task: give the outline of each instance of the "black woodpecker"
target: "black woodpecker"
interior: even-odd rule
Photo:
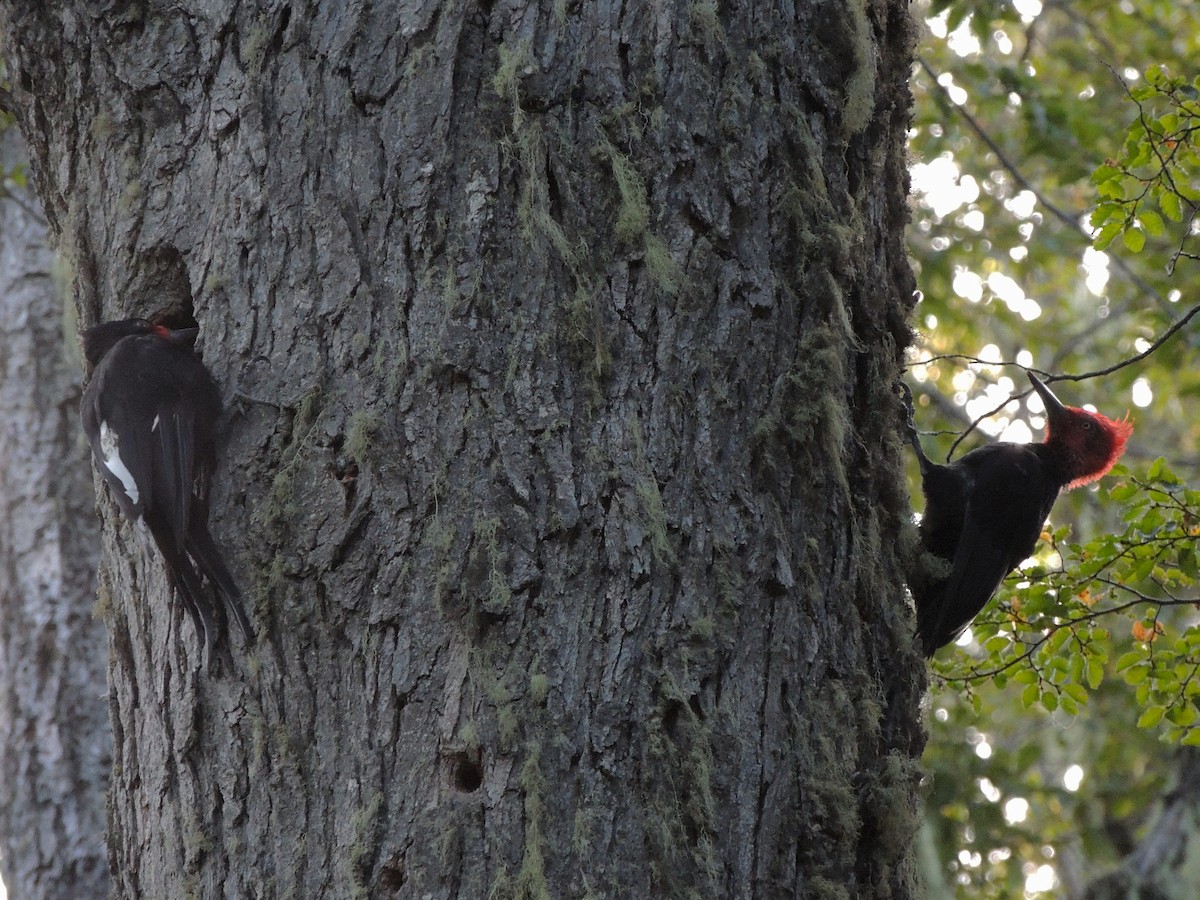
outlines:
[[[1003,578],[1031,554],[1059,492],[1095,481],[1109,471],[1122,454],[1133,428],[1132,423],[1062,404],[1041,380],[1029,373],[1030,381],[1045,405],[1047,422],[1044,442],[1021,444],[1002,442],[985,445],[948,464],[938,465],[926,457],[911,423],[908,435],[920,461],[925,507],[919,528],[923,549],[944,562],[946,574],[934,577],[918,571],[909,580],[917,611],[917,634],[926,657],[957,638],[987,603]],[[911,397],[903,386],[911,417]]]
[[[222,406],[217,385],[194,350],[198,328],[172,329],[140,318],[101,323],[83,333],[83,347],[93,374],[82,396],[82,422],[96,463],[124,515],[136,523],[144,521],[166,564],[169,577],[195,624],[204,649],[218,646],[227,630],[227,614],[235,620],[248,647],[254,635],[242,605],[241,594],[208,529],[208,485],[215,466],[215,437]]]

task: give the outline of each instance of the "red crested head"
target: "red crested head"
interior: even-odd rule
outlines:
[[[1065,489],[1070,489],[1093,482],[1108,472],[1123,454],[1127,442],[1133,431],[1133,423],[1126,418],[1119,420],[1110,419],[1102,414],[1063,405],[1045,385],[1031,374],[1030,379],[1046,406],[1047,422],[1044,444],[1062,464],[1066,478]]]
[[[1074,476],[1064,487],[1068,490],[1093,482],[1109,472],[1124,452],[1126,444],[1133,431],[1133,423],[1126,418],[1119,420],[1110,419],[1100,414],[1073,407],[1067,407],[1056,423],[1052,416],[1047,425],[1046,444],[1062,448],[1062,456],[1069,464],[1069,473]]]

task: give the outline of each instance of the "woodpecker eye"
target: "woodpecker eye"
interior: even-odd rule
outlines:
[[[1084,419],[1081,427],[1085,430],[1090,431],[1093,426],[1092,420]]]

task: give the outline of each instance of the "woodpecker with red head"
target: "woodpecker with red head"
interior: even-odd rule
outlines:
[[[241,604],[241,594],[208,530],[208,483],[215,466],[215,438],[221,411],[220,395],[212,376],[193,350],[198,328],[170,329],[142,318],[101,323],[83,333],[84,352],[93,373],[82,397],[82,422],[98,467],[124,515],[134,522],[144,522],[166,563],[170,577],[196,627],[205,649],[218,646],[227,627],[227,613],[232,615],[248,645],[254,635]]]
[[[1040,443],[1019,444],[1000,442],[978,448],[950,464],[938,465],[926,457],[910,420],[909,436],[919,458],[926,505],[919,528],[923,549],[946,564],[941,572],[932,574],[920,568],[909,580],[917,611],[917,634],[926,657],[958,636],[987,603],[1003,578],[1032,554],[1044,524],[1059,493],[1094,481],[1108,472],[1122,454],[1134,426],[1127,420],[1114,421],[1098,413],[1063,405],[1043,382],[1030,373],[1029,378],[1047,410],[1046,439]],[[911,395],[907,396],[911,421]]]

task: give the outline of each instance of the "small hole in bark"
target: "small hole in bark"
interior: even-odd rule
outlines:
[[[769,576],[762,581],[762,587],[765,593],[769,597],[783,597],[787,595],[787,588],[778,579]]]
[[[483,771],[479,761],[470,757],[465,751],[453,755],[450,760],[451,766],[451,782],[454,788],[465,793],[472,793],[481,787],[483,779]]]
[[[393,893],[399,891],[405,884],[407,880],[405,861],[403,857],[394,857],[386,863],[379,873],[379,885],[382,890]]]

